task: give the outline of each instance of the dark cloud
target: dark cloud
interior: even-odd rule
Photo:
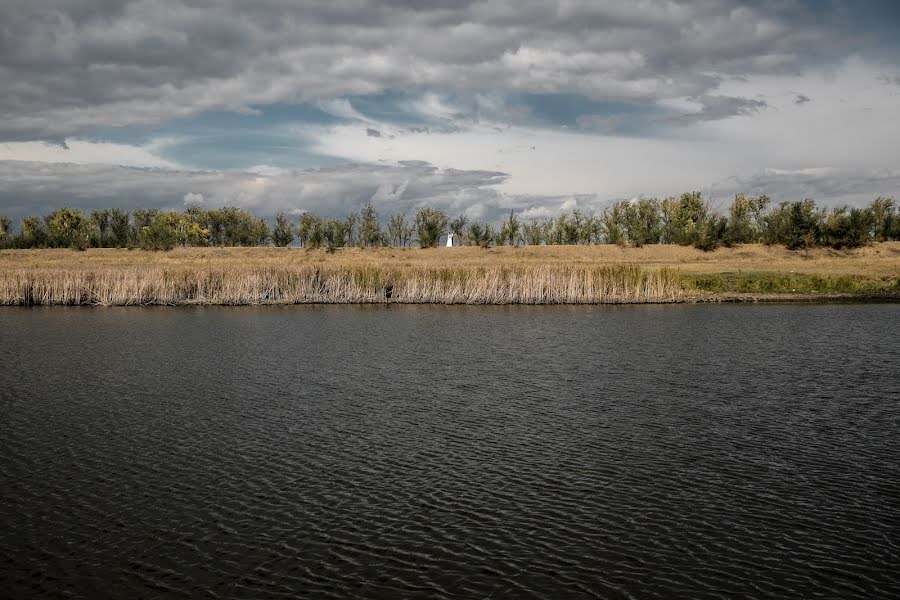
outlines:
[[[795,100],[795,104],[800,105],[810,102],[812,100],[807,96],[802,94],[798,94]]]
[[[768,106],[765,101],[738,97],[711,95],[703,95],[690,100],[701,104],[701,109],[697,112],[685,114],[668,119],[672,122],[683,124],[724,119],[730,117],[751,115]]]
[[[598,213],[613,200],[596,194],[553,195],[506,195],[494,187],[507,180],[507,175],[496,171],[441,169],[423,161],[405,161],[397,166],[353,164],[330,168],[262,174],[231,171],[180,171],[96,165],[55,164],[17,161],[0,161],[0,214],[18,219],[28,215],[41,215],[64,206],[90,210],[105,207],[179,209],[191,204],[212,207],[231,205],[245,208],[259,215],[270,217],[280,211],[295,215],[307,210],[323,216],[342,216],[371,202],[383,217],[398,210],[411,213],[423,206],[437,207],[452,215],[464,213],[475,219],[497,222],[513,209],[525,220],[545,218],[576,208],[589,213]],[[816,168],[791,171],[770,169],[732,178],[716,186],[715,196],[727,198],[738,192],[769,195],[776,201],[814,198],[824,206],[838,204],[865,205],[877,195],[897,197],[900,192],[900,170],[844,170]]]
[[[590,0],[381,1],[337,0],[223,0],[217,1],[5,0],[0,7],[0,140],[58,139],[96,129],[159,122],[212,109],[241,110],[250,106],[377,93],[389,89],[488,90],[583,94],[595,98],[651,101],[683,96],[712,97],[721,75],[736,76],[761,72],[794,71],[839,49],[845,53],[851,36],[836,30],[803,3],[774,1],[746,3],[735,0],[680,2],[653,0],[627,3]]]
[[[58,207],[67,206],[88,210],[105,207],[173,209],[199,203],[209,206],[233,205],[243,207],[261,215],[272,215],[279,211],[291,212],[310,211],[326,216],[343,215],[370,202],[383,213],[399,210],[410,211],[426,205],[451,211],[481,210],[483,205],[498,205],[501,195],[491,187],[506,181],[507,175],[494,171],[441,169],[420,161],[407,161],[397,166],[386,166],[353,164],[330,168],[261,174],[230,171],[180,171],[96,165],[55,164],[17,161],[0,161],[0,213],[17,218],[31,214],[44,214]]]
[[[371,128],[367,128],[366,131],[366,135],[369,137],[381,138],[382,137],[382,133],[378,130]]]
[[[182,171],[95,165],[54,164],[22,161],[0,161],[0,214],[18,219],[30,215],[42,215],[60,207],[72,207],[87,211],[99,208],[158,208],[164,210],[181,209],[189,205],[216,207],[230,205],[245,208],[258,215],[270,217],[281,211],[294,215],[308,211],[324,216],[343,216],[370,202],[384,219],[396,210],[411,214],[423,206],[441,209],[451,215],[466,214],[472,219],[497,222],[514,210],[525,219],[549,217],[577,207],[588,212],[598,212],[606,203],[596,194],[557,195],[553,196],[504,194],[494,187],[508,180],[505,173],[487,170],[440,169],[426,162],[410,160],[391,166],[353,164],[321,169],[279,172],[265,174],[233,171]]]
[[[900,170],[876,170],[817,168],[795,170],[783,170],[767,169],[749,175],[732,178],[733,184],[723,187],[734,193],[741,192],[756,194],[767,194],[777,202],[813,198],[823,206],[848,204],[858,206],[866,205],[877,196],[900,197]]]

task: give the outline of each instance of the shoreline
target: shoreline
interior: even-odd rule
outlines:
[[[686,299],[674,303],[679,304],[801,304],[854,303],[900,303],[900,295],[875,295],[827,294],[815,295],[781,294],[740,295],[724,294]]]
[[[688,297],[671,300],[631,300],[596,302],[479,302],[370,301],[349,302],[345,301],[276,302],[236,303],[182,302],[167,304],[156,302],[112,304],[104,304],[86,301],[79,304],[56,303],[52,304],[34,303],[0,303],[0,309],[23,309],[64,307],[77,308],[217,308],[315,306],[436,306],[459,307],[490,306],[505,307],[594,306],[683,305],[726,304],[744,305],[757,304],[900,304],[900,296],[809,295],[791,295],[774,294],[753,296],[717,295]]]
[[[851,251],[790,252],[777,247],[745,246],[703,253],[690,248],[666,246],[634,248],[603,246],[472,248],[345,250],[332,253],[291,248],[193,248],[164,252],[117,250],[0,250],[0,306],[239,306],[317,304],[575,305],[606,304],[813,302],[900,302],[900,243],[889,242]]]

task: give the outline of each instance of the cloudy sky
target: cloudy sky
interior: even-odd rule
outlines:
[[[41,214],[57,206],[182,208],[187,204],[243,206],[261,215],[308,210],[338,216],[371,201],[382,214],[428,205],[489,220],[513,208],[528,218],[575,207],[597,211],[615,200],[699,190],[723,207],[735,192],[767,193],[777,200],[813,197],[823,205],[866,203],[877,195],[900,196],[900,4],[894,0],[695,0],[253,0],[0,0],[0,214]]]

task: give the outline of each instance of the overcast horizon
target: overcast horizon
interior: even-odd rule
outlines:
[[[371,202],[381,214],[427,206],[491,221],[513,208],[524,218],[549,216],[568,209],[599,210],[615,201],[699,190],[716,205],[726,206],[734,193],[767,194],[777,201],[813,198],[822,206],[866,204],[877,196],[896,196],[900,185],[900,4],[888,0],[815,2],[810,0],[660,2],[486,0],[482,1],[224,1],[0,0],[0,213],[18,218],[63,206],[183,209],[187,205],[242,207],[261,215],[310,211],[326,216],[344,214]]]

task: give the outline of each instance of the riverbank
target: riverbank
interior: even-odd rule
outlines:
[[[116,249],[66,250],[0,250],[0,305],[176,305],[209,304],[236,305],[314,303],[579,304],[660,302],[804,300],[847,298],[870,299],[900,299],[900,243],[890,242],[853,250],[816,249],[796,252],[775,246],[750,245],[707,252],[681,246],[646,246],[638,249],[613,246],[551,246],[508,248],[342,249],[332,253],[291,248],[185,248],[163,253]]]

